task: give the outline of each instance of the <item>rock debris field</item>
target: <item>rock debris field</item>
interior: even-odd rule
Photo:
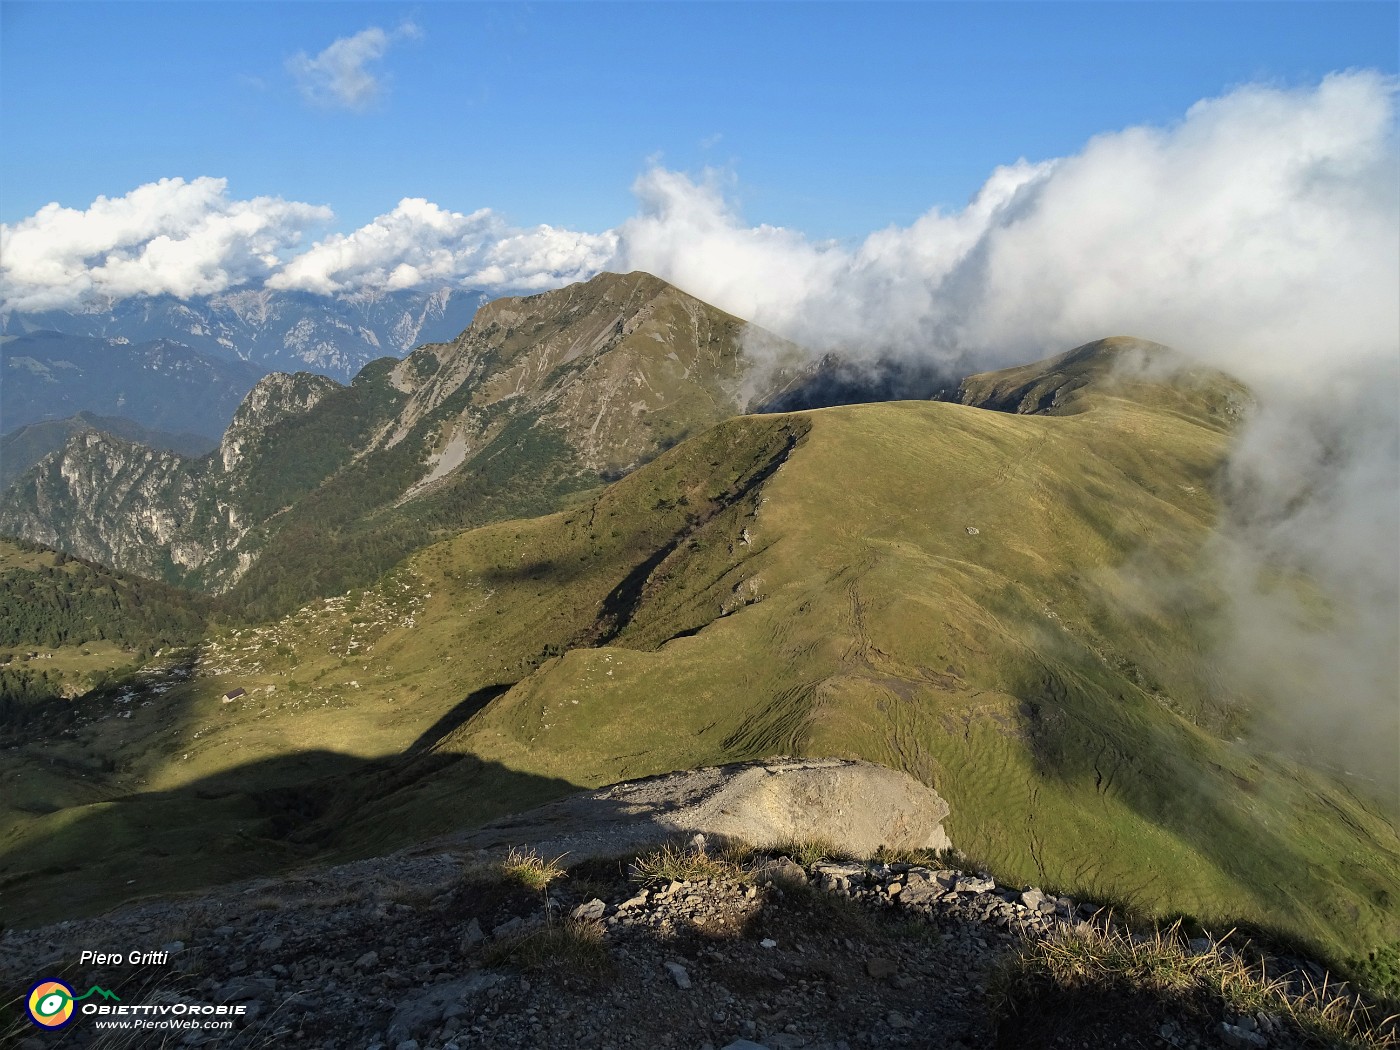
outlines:
[[[0,1031],[22,1049],[52,1046],[357,1047],[402,1050],[484,1047],[826,1050],[865,1047],[1301,1047],[1274,1016],[1172,1016],[1159,1008],[1114,1004],[1070,1018],[1033,1015],[1011,1024],[993,989],[996,967],[1021,942],[1107,917],[1095,905],[999,886],[984,876],[909,864],[817,861],[805,866],[786,856],[755,854],[743,865],[696,862],[698,841],[690,846],[690,868],[713,877],[671,880],[626,861],[589,860],[539,889],[481,854],[402,854],[281,880],[263,879],[201,898],[137,905],[108,917],[2,934],[0,952],[6,988],[25,988],[43,976],[112,988],[127,1002],[244,1004],[248,1014],[234,1031],[105,1036],[81,1017],[57,1039],[20,1021]],[[82,968],[74,964],[83,945],[125,950],[150,945],[170,952],[167,966]]]

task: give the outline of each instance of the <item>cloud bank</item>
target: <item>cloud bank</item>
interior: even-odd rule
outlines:
[[[328,294],[365,287],[395,289],[430,284],[455,283],[478,288],[532,290],[554,287],[593,276],[607,265],[616,250],[616,235],[574,233],[544,225],[528,230],[514,230],[487,208],[466,215],[449,211],[421,198],[405,198],[393,210],[348,235],[334,235],[292,259],[266,282],[270,287]]]
[[[401,39],[420,39],[423,33],[413,22],[405,22],[395,30],[387,31],[379,27],[370,27],[349,37],[339,38],[314,57],[300,51],[288,59],[286,65],[304,99],[315,106],[363,111],[370,107],[384,92],[384,78],[371,72],[368,66],[382,58],[393,43]]]
[[[230,199],[225,179],[199,178],[189,182],[177,178],[144,185],[119,198],[100,198],[84,211],[51,204],[11,227],[0,225],[0,308],[23,311],[78,308],[134,296],[169,294],[181,297],[216,293],[250,284],[323,294],[450,284],[494,292],[537,291],[588,278],[607,267],[616,255],[617,233],[582,233],[545,225],[516,228],[488,208],[462,215],[419,198],[405,198],[392,210],[349,234],[332,234],[304,247],[310,236],[333,219],[332,209],[270,197]]]
[[[704,298],[819,351],[840,348],[961,359],[988,366],[1014,362],[1110,334],[1130,332],[1206,355],[1249,380],[1308,370],[1316,356],[1286,353],[1279,348],[1318,344],[1335,360],[1371,356],[1399,330],[1400,214],[1396,199],[1395,82],[1365,72],[1333,75],[1315,87],[1293,90],[1253,86],[1196,105],[1173,128],[1140,127],[1098,136],[1075,156],[1034,164],[1023,161],[996,170],[968,206],[959,211],[931,210],[910,226],[876,231],[855,247],[814,242],[795,231],[745,223],[727,202],[721,178],[654,170],[636,182],[640,213],[620,227],[619,268],[650,269]]]
[[[27,310],[61,308],[134,296],[168,294],[183,298],[220,292],[231,286],[262,281],[280,267],[283,255],[302,240],[306,232],[331,221],[331,209],[267,196],[242,201],[229,198],[225,179],[203,177],[188,181],[175,177],[142,186],[119,198],[100,197],[83,211],[51,204],[13,226],[0,226],[0,297],[8,308]]]
[[[1322,346],[1314,350],[1316,369],[1309,382],[1265,387],[1259,411],[1242,430],[1227,466],[1222,520],[1209,552],[1210,583],[1228,595],[1231,614],[1217,653],[1224,683],[1261,702],[1254,731],[1359,777],[1393,803],[1400,803],[1400,342],[1390,355],[1365,365],[1335,366]]]

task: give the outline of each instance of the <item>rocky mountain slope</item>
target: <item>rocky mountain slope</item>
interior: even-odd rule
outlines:
[[[123,417],[101,416],[86,411],[70,417],[26,425],[0,437],[0,491],[27,472],[46,456],[60,449],[76,434],[88,431],[98,431],[158,450],[170,451],[194,459],[206,454],[217,446],[219,440],[191,432],[174,433],[148,428]]]
[[[114,339],[41,331],[30,334],[0,337],[0,430],[7,432],[35,423],[71,417],[82,412],[124,418],[141,427],[177,433],[188,432],[218,438],[240,402],[265,370],[248,363],[208,354],[173,341],[160,340],[131,343]]]
[[[321,858],[379,853],[584,789],[683,768],[780,755],[855,757],[907,772],[949,801],[951,841],[1009,882],[1128,901],[1147,914],[1189,913],[1212,925],[1249,921],[1341,955],[1400,941],[1400,835],[1381,810],[1344,784],[1247,743],[1257,698],[1223,692],[1207,656],[1221,616],[1206,551],[1218,510],[1213,488],[1246,392],[1235,383],[1128,340],[1105,340],[1028,369],[969,379],[963,394],[976,402],[980,390],[1067,390],[1030,414],[935,402],[878,404],[729,419],[675,446],[607,488],[556,513],[463,531],[417,552],[376,583],[207,640],[177,679],[122,721],[109,700],[78,701],[70,732],[17,738],[0,759],[12,800],[0,863],[4,908],[35,916],[107,907],[129,892],[185,889]],[[430,388],[422,376],[400,404]],[[394,432],[367,424],[386,446]]]
[[[272,371],[313,371],[347,381],[370,361],[387,355],[402,356],[421,343],[451,339],[462,330],[486,297],[480,292],[445,287],[427,290],[368,291],[330,296],[252,288],[179,300],[173,296],[133,297],[112,302],[97,302],[81,308],[36,312],[0,311],[0,335],[20,335],[46,330],[128,344],[161,341],[174,342],[215,357],[250,362],[260,375]]]
[[[364,369],[347,388],[307,373],[268,376],[246,397],[215,456],[193,461],[108,439],[77,438],[26,476],[0,504],[0,529],[136,572],[216,591],[240,584],[241,595],[266,612],[372,580],[408,552],[445,530],[514,515],[551,510],[570,493],[623,474],[670,445],[742,409],[744,323],[644,274],[604,275],[584,284],[536,296],[491,302],[454,342],[422,347],[400,363],[387,358]]]

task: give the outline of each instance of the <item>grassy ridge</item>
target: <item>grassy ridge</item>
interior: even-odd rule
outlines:
[[[933,784],[953,803],[953,840],[1015,879],[1098,889],[1152,911],[1251,920],[1339,950],[1396,937],[1400,849],[1394,829],[1371,807],[1321,777],[1229,741],[1248,717],[1247,699],[1224,695],[1202,671],[1216,597],[1203,585],[1181,592],[1200,573],[1199,552],[1215,517],[1210,488],[1228,437],[1218,417],[1185,413],[1177,397],[1155,407],[1117,391],[1062,417],[1015,417],[944,405],[880,405],[815,412],[805,446],[765,489],[766,502],[749,532],[759,553],[743,569],[765,599],[693,636],[654,647],[664,630],[647,635],[642,617],[606,651],[574,651],[538,671],[457,732],[449,745],[516,767],[592,785],[680,766],[780,752],[858,756],[906,769]],[[695,561],[690,584],[652,610],[661,620],[713,572]]]

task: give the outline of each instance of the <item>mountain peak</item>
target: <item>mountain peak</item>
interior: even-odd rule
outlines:
[[[1019,414],[1070,415],[1088,410],[1097,398],[1121,397],[1148,405],[1169,406],[1220,425],[1231,426],[1249,397],[1241,384],[1222,373],[1205,367],[1168,346],[1138,337],[1119,335],[1092,341],[1050,358],[1025,365],[968,376],[960,386],[958,400],[967,405]]]
[[[451,343],[421,347],[393,369],[392,384],[410,397],[393,444],[413,426],[470,389],[470,400],[445,421],[434,447],[443,447],[463,436],[473,448],[489,438],[480,430],[482,417],[512,402],[511,412],[543,412],[588,469],[607,472],[628,469],[685,434],[740,410],[739,391],[743,376],[742,339],[745,322],[683,292],[652,274],[636,271],[625,274],[603,273],[584,283],[526,296],[501,298],[481,307],[469,328]]]
[[[219,456],[225,471],[231,470],[243,460],[248,442],[279,420],[291,415],[304,414],[332,392],[343,388],[335,380],[317,373],[299,372],[292,374],[276,372],[263,377],[243,399],[220,443]]]

